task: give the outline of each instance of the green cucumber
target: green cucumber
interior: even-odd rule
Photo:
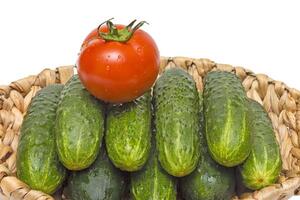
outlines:
[[[235,183],[234,168],[227,168],[222,166],[217,163],[210,157],[204,135],[205,130],[203,124],[204,126],[203,112],[200,108],[200,122],[201,126],[200,137],[201,154],[199,162],[195,171],[191,174],[180,179],[180,190],[183,197],[187,200],[211,200],[218,199],[229,200],[234,194]],[[201,105],[202,99],[202,94],[199,93],[201,109],[203,105]]]
[[[104,132],[104,106],[85,89],[81,83],[77,75],[74,75],[66,84],[62,92],[61,99],[58,106],[57,111],[56,125],[55,127],[57,147],[59,158],[63,165],[70,170],[81,170],[90,166],[95,160],[99,152]]]
[[[72,172],[70,176],[66,187],[64,193],[67,199],[74,200],[119,200],[123,197],[125,189],[125,181],[124,174],[120,171],[115,168],[108,158],[104,148],[103,148],[97,158],[95,162],[87,169],[80,171],[76,171]]]
[[[247,107],[247,99],[245,91],[238,77],[231,73],[220,71],[214,71],[209,73],[208,73],[205,79],[204,94],[204,110],[206,133],[206,137],[209,151],[213,159],[218,162],[218,163],[227,167],[232,167],[241,164],[249,156],[251,148],[251,136],[249,126],[249,119]]]
[[[32,101],[26,114],[22,125],[17,154],[17,174],[18,178],[27,184],[33,189],[42,191],[49,194],[54,193],[61,185],[65,178],[66,172],[65,168],[60,164],[56,150],[54,127],[55,125],[56,110],[60,95],[63,85],[55,84],[46,87],[39,91]]]
[[[270,119],[262,106],[258,103],[253,100],[249,100],[249,108],[251,123],[251,127],[250,129],[253,136],[253,142],[252,149],[250,155],[244,163],[240,166],[240,170],[242,178],[244,185],[250,189],[257,190],[275,183],[279,176],[281,169],[282,164],[279,147],[273,130],[272,123]]]
[[[189,174],[196,168],[199,158],[200,153],[199,142],[199,98],[195,82],[191,76],[181,68],[171,68],[163,73],[156,82],[154,89],[154,105],[155,117],[156,139],[158,154],[158,158],[161,164],[162,168],[166,170],[169,174],[177,177],[181,177]]]
[[[176,200],[176,182],[175,178],[166,173],[161,167],[159,162],[157,158],[157,152],[156,154],[155,144],[153,144],[151,154],[149,159],[145,166],[139,171],[131,173],[131,178],[130,193],[133,200]]]
[[[151,96],[150,92],[146,92],[144,95],[137,99],[132,102],[121,104],[116,105],[112,105],[108,110],[106,125],[107,125],[105,138],[108,155],[113,164],[118,168],[125,171],[136,171],[142,168],[148,159],[150,151],[151,145]]]

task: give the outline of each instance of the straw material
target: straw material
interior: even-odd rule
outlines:
[[[167,68],[176,66],[180,66],[185,69],[193,76],[196,82],[198,90],[203,91],[203,79],[208,72],[214,70],[219,70],[233,72],[241,79],[248,96],[262,104],[268,112],[273,124],[276,136],[280,146],[282,160],[283,162],[281,175],[277,184],[262,189],[251,193],[245,193],[238,197],[234,197],[234,199],[249,199],[258,200],[263,199],[267,200],[288,199],[290,196],[300,194],[299,190],[300,186],[300,91],[287,87],[283,82],[273,80],[267,76],[262,74],[255,74],[249,70],[239,67],[215,63],[207,59],[194,59],[182,57],[177,57],[173,58],[161,57],[160,72]],[[64,83],[74,74],[73,66],[60,67],[55,70],[46,69],[36,76],[32,76],[12,82],[9,86],[0,86],[0,199],[6,200],[10,199],[23,200],[53,200],[54,198],[39,191],[31,190],[29,186],[16,178],[16,156],[20,127],[29,104],[38,90],[50,84],[57,83]],[[55,199],[60,199],[61,195],[55,193]]]

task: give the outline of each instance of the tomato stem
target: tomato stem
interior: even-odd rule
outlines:
[[[122,29],[117,29],[117,27],[111,21],[113,18],[110,19],[105,21],[98,26],[98,31],[99,37],[100,37],[106,41],[108,41],[127,42],[131,38],[135,31],[139,29],[144,23],[149,24],[145,21],[142,21],[137,24],[134,27],[134,25],[137,20],[135,19],[124,28]],[[108,28],[109,32],[107,33],[102,32],[100,31],[100,27],[105,23]]]

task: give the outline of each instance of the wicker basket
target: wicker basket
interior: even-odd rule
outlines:
[[[286,199],[292,195],[299,194],[300,180],[300,96],[300,92],[294,89],[287,87],[284,83],[273,80],[267,76],[262,74],[256,74],[241,67],[233,67],[229,65],[217,64],[207,59],[195,59],[180,57],[171,58],[161,57],[160,71],[162,71],[167,67],[180,66],[186,69],[195,79],[199,90],[203,89],[202,79],[210,70],[218,70],[234,72],[242,81],[243,85],[246,90],[249,97],[263,104],[265,108],[268,112],[273,124],[277,139],[279,141],[283,163],[281,175],[277,184],[262,189],[251,193],[245,193],[238,198],[243,199],[268,199],[272,200],[279,199]],[[0,86],[0,189],[0,200],[15,199],[34,200],[61,199],[61,194],[57,194],[53,197],[31,189],[25,184],[16,178],[16,153],[18,144],[19,132],[23,117],[32,98],[38,90],[47,85],[55,83],[64,83],[74,74],[73,66],[60,67],[55,70],[46,69],[36,76],[32,76],[13,82],[8,86]]]

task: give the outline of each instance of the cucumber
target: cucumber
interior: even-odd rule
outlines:
[[[235,168],[236,184],[236,195],[240,197],[241,196],[245,193],[252,193],[256,191],[254,190],[252,190],[246,187],[243,182],[241,172],[240,174],[240,170],[239,168],[241,167],[237,167]]]
[[[122,170],[131,172],[136,171],[142,168],[146,162],[149,156],[151,145],[151,96],[150,92],[146,92],[143,96],[131,102],[123,104],[113,105],[108,109],[105,140],[109,158],[116,167]]]
[[[62,92],[61,99],[58,106],[57,111],[56,126],[55,126],[57,150],[60,160],[65,167],[70,170],[81,170],[90,166],[95,160],[100,148],[104,131],[104,106],[85,89],[79,80],[78,75],[74,75],[66,84]]]
[[[130,193],[133,200],[176,200],[176,182],[175,178],[166,173],[161,167],[157,158],[157,154],[154,143],[153,141],[152,145],[150,157],[145,166],[139,171],[131,173]]]
[[[207,145],[204,136],[205,129],[204,128],[204,118],[202,109],[200,109],[200,122],[201,126],[200,137],[200,148],[201,155],[196,170],[191,174],[180,179],[179,185],[181,193],[184,199],[189,200],[199,200],[230,199],[234,195],[235,183],[234,169],[224,167],[218,164],[211,158],[209,154]],[[199,94],[201,107],[202,98],[202,94]]]
[[[70,200],[120,200],[124,194],[125,188],[125,178],[123,173],[115,168],[108,158],[104,148],[102,148],[95,162],[87,169],[80,171],[76,171],[72,172],[68,180],[67,186],[64,191],[65,196]]]
[[[281,169],[282,163],[280,153],[279,146],[276,140],[271,121],[264,109],[261,105],[253,100],[249,100],[249,108],[251,123],[250,129],[253,136],[253,143],[250,155],[244,163],[239,168],[241,173],[243,182],[246,187],[250,189],[257,190],[275,183],[279,176]]]
[[[57,105],[63,85],[55,84],[46,87],[39,91],[32,101],[26,114],[22,125],[17,154],[17,174],[18,178],[27,184],[33,189],[41,191],[50,194],[54,193],[61,185],[65,178],[66,174],[66,170],[60,163],[56,152],[55,135],[54,130]]]
[[[171,68],[163,73],[157,81],[154,88],[154,107],[156,135],[156,141],[158,153],[158,158],[163,169],[167,171],[169,174],[177,177],[181,177],[189,174],[196,168],[199,158],[200,153],[199,142],[199,99],[196,87],[195,82],[191,76],[183,70],[179,68]]]
[[[249,119],[247,107],[247,98],[243,87],[238,77],[231,73],[219,71],[215,71],[208,73],[205,79],[204,94],[204,112],[206,133],[206,137],[209,151],[213,159],[220,164],[228,167],[232,167],[241,164],[249,155],[251,148],[251,136],[249,126]]]

